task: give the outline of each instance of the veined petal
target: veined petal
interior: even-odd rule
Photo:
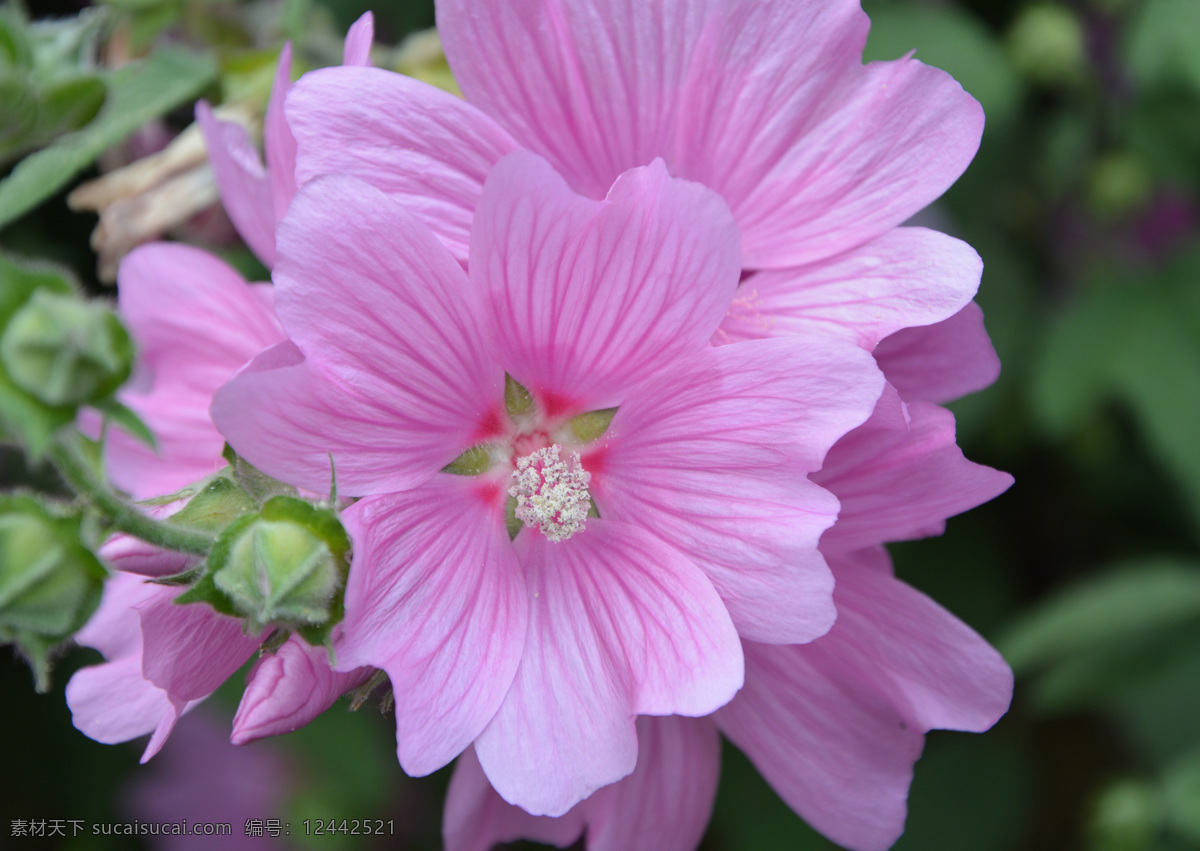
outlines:
[[[273,267],[275,259],[275,230],[276,220],[271,183],[256,146],[251,142],[245,129],[240,123],[217,120],[206,101],[198,101],[195,116],[205,140],[208,158],[213,170],[222,204],[241,237],[266,267]]]
[[[374,21],[372,11],[367,11],[350,27],[345,38],[343,56],[343,66],[370,66],[370,50],[373,44],[374,32]]]
[[[344,637],[336,646],[341,671],[367,664],[387,671],[394,692],[399,762],[408,774],[420,776],[442,767],[467,747],[493,718],[513,680],[525,641],[528,601],[523,580],[494,495],[475,480],[441,474],[424,486],[401,494],[363,499],[342,515],[354,543],[354,557],[347,589]]]
[[[174,598],[184,589],[168,588],[171,593],[145,601],[138,608],[142,632],[142,670],[144,678],[162,689],[174,700],[191,701],[206,697],[241,667],[259,647],[262,636],[244,634],[242,621],[216,612],[206,604],[175,605]]]
[[[626,0],[535,0],[481,5],[465,0],[439,2],[439,25],[448,59],[465,94],[530,149],[547,157],[578,191],[600,198],[616,175],[662,156],[672,174],[706,184],[727,198],[742,231],[743,266],[754,269],[799,265],[840,253],[881,235],[939,196],[961,174],[977,149],[983,125],[982,109],[948,75],[910,59],[861,66],[861,55],[869,23],[856,0],[767,4],[750,0],[669,0],[653,4]]]
[[[742,284],[730,310],[713,340],[717,343],[777,336],[814,334],[851,340],[869,351],[883,338],[900,329],[943,321],[964,307],[977,292],[983,264],[971,246],[950,236],[922,228],[907,227],[894,229],[881,237],[838,256],[799,267],[767,270],[748,276]]]
[[[618,391],[644,379],[688,351],[703,348],[726,312],[740,273],[737,230],[723,201],[714,193],[694,183],[671,179],[660,162],[621,175],[603,202],[591,201],[576,195],[542,158],[520,151],[504,159],[489,175],[471,237],[471,281],[489,294],[495,315],[495,349],[506,370],[531,390],[588,398],[578,401],[584,409],[613,404]]]
[[[293,86],[287,101],[288,120],[298,142],[297,178],[301,185],[325,174],[342,174],[358,177],[396,198],[435,233],[460,261],[467,259],[471,222],[490,167],[518,146],[507,133],[482,112],[450,94],[406,76],[375,68],[341,67],[310,72]]]
[[[296,174],[297,144],[285,115],[284,106],[291,80],[291,43],[287,42],[283,47],[280,54],[264,121],[263,130],[264,153],[268,172],[275,223],[283,219],[297,190]]]
[[[805,643],[826,632],[833,623],[832,578],[816,544],[838,514],[837,499],[805,477],[820,467],[831,444],[867,417],[884,383],[870,356],[856,346],[837,340],[777,338],[706,350],[694,359],[641,385],[622,405],[603,440],[603,448],[583,459],[594,478],[593,490],[601,516],[636,524],[683,552],[706,572],[722,597],[743,637],[775,643]]]
[[[873,354],[890,382],[907,401],[924,401],[943,404],[991,385],[1000,374],[1000,362],[984,327],[983,312],[974,301],[950,318],[932,325],[903,329],[882,340]]]
[[[117,428],[111,431],[106,442],[106,469],[113,482],[139,500],[173,492],[215,471],[224,463],[220,456],[224,441],[207,415],[212,395],[235,371],[264,348],[284,338],[271,307],[269,286],[249,286],[231,267],[206,252],[185,245],[160,243],[139,247],[122,261],[118,275],[120,312],[138,348],[138,379],[119,393],[120,400],[136,412],[156,436],[158,453]]]
[[[836,524],[821,537],[822,553],[848,552],[886,542],[914,539],[942,532],[945,519],[994,498],[1013,484],[1011,475],[968,461],[955,442],[955,419],[949,411],[921,401],[905,405],[892,387],[887,388],[870,420],[841,439],[829,452],[824,467],[811,478],[837,496],[842,507]]]
[[[1001,655],[972,629],[922,593],[883,571],[862,568],[856,555],[831,560],[837,579],[835,598],[839,614],[837,625],[820,643],[824,652],[848,669],[857,669],[915,730],[949,729],[981,732],[990,728],[1008,709],[1012,696],[1013,674]]]
[[[837,660],[820,651],[825,639],[806,645],[745,645],[748,678],[737,698],[715,716],[720,729],[744,752],[781,797],[815,829],[852,851],[885,851],[903,832],[912,769],[923,748],[923,737],[870,683],[862,681],[854,670],[840,667]]]
[[[741,646],[721,601],[701,571],[679,553],[635,526],[592,518],[585,531],[557,544],[526,528],[515,540],[530,596],[530,622],[524,652],[513,686],[493,721],[476,741],[477,756],[496,790],[506,800],[536,815],[561,815],[592,792],[633,772],[637,758],[636,714],[705,715],[727,702],[741,685]]]
[[[637,766],[631,775],[594,793],[561,817],[534,816],[504,801],[492,787],[472,750],[465,752],[457,764],[447,796],[443,830],[447,851],[489,851],[497,843],[526,839],[567,848],[587,830],[587,851],[690,851],[698,845],[707,826],[715,798],[719,774],[720,746],[716,728],[709,719],[640,716],[637,720],[638,742]]]
[[[236,745],[244,745],[262,738],[294,731],[320,715],[348,691],[364,683],[371,675],[371,669],[361,668],[342,673],[331,670],[328,650],[323,647],[314,647],[294,635],[274,653],[262,656],[251,671],[234,719],[230,741]]]

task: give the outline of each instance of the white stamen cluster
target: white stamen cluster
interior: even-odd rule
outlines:
[[[591,476],[582,466],[578,452],[574,452],[565,460],[560,458],[561,445],[553,444],[518,459],[512,475],[516,482],[507,493],[517,499],[516,517],[527,525],[538,527],[549,540],[556,542],[565,540],[584,528],[590,505],[590,498],[587,488]]]

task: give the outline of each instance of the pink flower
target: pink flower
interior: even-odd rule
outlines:
[[[942,194],[971,162],[983,129],[982,109],[950,76],[910,58],[861,64],[869,22],[856,0],[623,0],[439,0],[438,23],[447,56],[468,102],[406,77],[375,68],[329,68],[308,74],[291,89],[285,109],[297,142],[296,178],[300,185],[323,174],[355,175],[401,200],[431,227],[460,260],[466,260],[471,222],[488,172],[501,157],[520,146],[546,157],[576,191],[599,199],[623,171],[662,158],[672,175],[709,185],[726,199],[741,231],[742,285],[716,342],[815,332],[854,341],[868,350],[897,330],[926,326],[926,356],[944,355],[926,371],[927,400],[977,390],[994,380],[999,367],[980,323],[942,325],[968,306],[979,285],[981,262],[969,245],[933,230],[897,226]],[[966,353],[958,349],[967,324],[976,335]],[[961,380],[945,387],[933,384],[952,370]]]
[[[263,130],[265,166],[242,125],[236,122],[218,121],[205,100],[196,104],[196,120],[202,131],[222,202],[231,220],[246,243],[269,269],[275,263],[275,229],[296,191],[295,177],[296,143],[284,114],[284,100],[290,84],[291,64],[291,42],[283,47],[278,62]],[[345,66],[367,66],[374,34],[373,15],[368,11],[352,25],[346,36],[343,61]]]
[[[156,436],[157,452],[119,429],[109,429],[105,441],[105,466],[110,479],[140,500],[162,496],[196,483],[224,466],[224,440],[211,421],[209,410],[214,392],[257,353],[284,338],[271,304],[272,289],[266,284],[248,284],[226,264],[201,250],[179,244],[154,244],[138,248],[123,260],[119,274],[119,310],[138,347],[137,376],[118,398],[137,413]],[[68,685],[67,695],[76,726],[97,741],[112,743],[154,733],[142,761],[159,751],[180,715],[205,697],[246,662],[258,647],[262,636],[245,637],[240,620],[221,615],[204,605],[177,606],[172,601],[181,588],[145,583],[142,578],[176,574],[196,565],[196,557],[164,550],[121,533],[104,543],[99,555],[122,573],[108,582],[100,608],[77,637],[78,643],[101,650],[107,662],[78,671]],[[240,743],[302,726],[366,678],[369,672],[333,673],[329,668],[327,651],[295,648],[290,641],[274,656],[265,656],[253,670],[235,723],[234,740]],[[163,506],[146,506],[149,513],[164,517],[184,507],[185,499]]]
[[[716,348],[707,345],[737,288],[740,266],[737,230],[721,198],[697,184],[671,179],[660,162],[622,174],[602,202],[579,197],[539,157],[517,152],[490,170],[471,232],[470,273],[399,201],[353,178],[333,177],[302,187],[278,233],[277,311],[292,340],[265,353],[216,395],[212,415],[231,444],[259,469],[300,487],[321,488],[334,458],[340,493],[364,497],[343,514],[355,545],[337,668],[369,665],[387,670],[396,696],[398,759],[411,775],[433,772],[474,742],[486,774],[505,797],[533,812],[557,814],[634,769],[638,743],[633,715],[707,715],[730,699],[743,682],[740,635],[764,642],[804,642],[824,633],[833,622],[830,574],[815,545],[836,514],[836,499],[807,480],[836,439],[868,417],[882,383],[870,356],[842,340],[787,338]],[[617,407],[610,425],[585,437],[572,431],[572,417]],[[600,517],[579,518],[573,508],[586,490]],[[508,500],[527,519],[509,535],[505,517]],[[512,472],[532,465],[542,480],[514,481]],[[466,464],[473,476],[439,472],[450,463]]]
[[[460,758],[448,794],[444,824],[447,851],[487,851],[494,843],[526,838],[566,847],[586,832],[588,851],[687,851],[697,846],[711,812],[719,769],[718,729],[742,748],[785,801],[819,831],[853,851],[883,851],[902,833],[912,769],[929,728],[985,731],[1009,707],[1013,676],[1000,656],[977,634],[927,597],[894,578],[882,542],[939,533],[945,518],[993,497],[1011,485],[1011,476],[966,461],[955,445],[953,420],[947,411],[922,403],[906,406],[886,390],[870,420],[836,443],[817,479],[840,498],[844,511],[820,541],[837,581],[834,596],[839,618],[830,632],[810,644],[784,646],[745,642],[746,678],[744,689],[710,719],[639,718],[639,761],[632,775],[599,791],[558,819],[536,817],[506,802],[491,788],[471,751]]]

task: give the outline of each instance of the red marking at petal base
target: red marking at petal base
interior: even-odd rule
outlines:
[[[550,421],[578,408],[578,403],[570,398],[551,391],[543,390],[538,394],[544,416]]]
[[[474,440],[481,441],[504,435],[507,431],[508,424],[505,416],[497,406],[488,410],[480,422],[475,434]]]

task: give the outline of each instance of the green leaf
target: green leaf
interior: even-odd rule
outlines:
[[[149,121],[193,98],[216,78],[216,67],[211,57],[178,48],[163,48],[145,59],[118,69],[108,79],[109,96],[97,117],[83,129],[63,137],[54,144],[25,158],[0,185],[0,227],[7,225],[55,193],[107,149],[118,143]]]
[[[1025,673],[1037,667],[1101,648],[1120,648],[1155,631],[1200,617],[1200,565],[1168,559],[1158,559],[1123,564],[1102,575],[1065,589],[1039,605],[1006,631],[996,645],[1017,673]]]
[[[1164,777],[1164,792],[1165,814],[1168,824],[1181,834],[1196,843],[1200,843],[1200,752],[1192,752],[1169,767]]]
[[[534,404],[532,396],[526,388],[506,373],[505,378],[505,401],[507,412],[511,418],[516,419],[533,411]]]
[[[597,439],[605,433],[617,412],[617,406],[588,412],[572,417],[567,423],[574,436],[582,443],[587,443]]]
[[[214,532],[224,529],[235,520],[258,509],[258,504],[235,482],[228,477],[227,471],[212,478],[206,486],[190,500],[183,509],[171,516],[170,521],[176,524]]]
[[[157,442],[153,434],[145,423],[130,409],[112,397],[94,405],[110,422],[120,427],[132,436],[152,449],[157,449]]]
[[[99,76],[89,75],[57,81],[43,89],[37,108],[37,120],[32,143],[39,146],[64,133],[79,129],[94,119],[106,100],[107,89]]]
[[[448,464],[442,468],[442,472],[458,475],[477,475],[487,471],[491,467],[492,458],[490,448],[485,445],[478,445],[468,449]]]

